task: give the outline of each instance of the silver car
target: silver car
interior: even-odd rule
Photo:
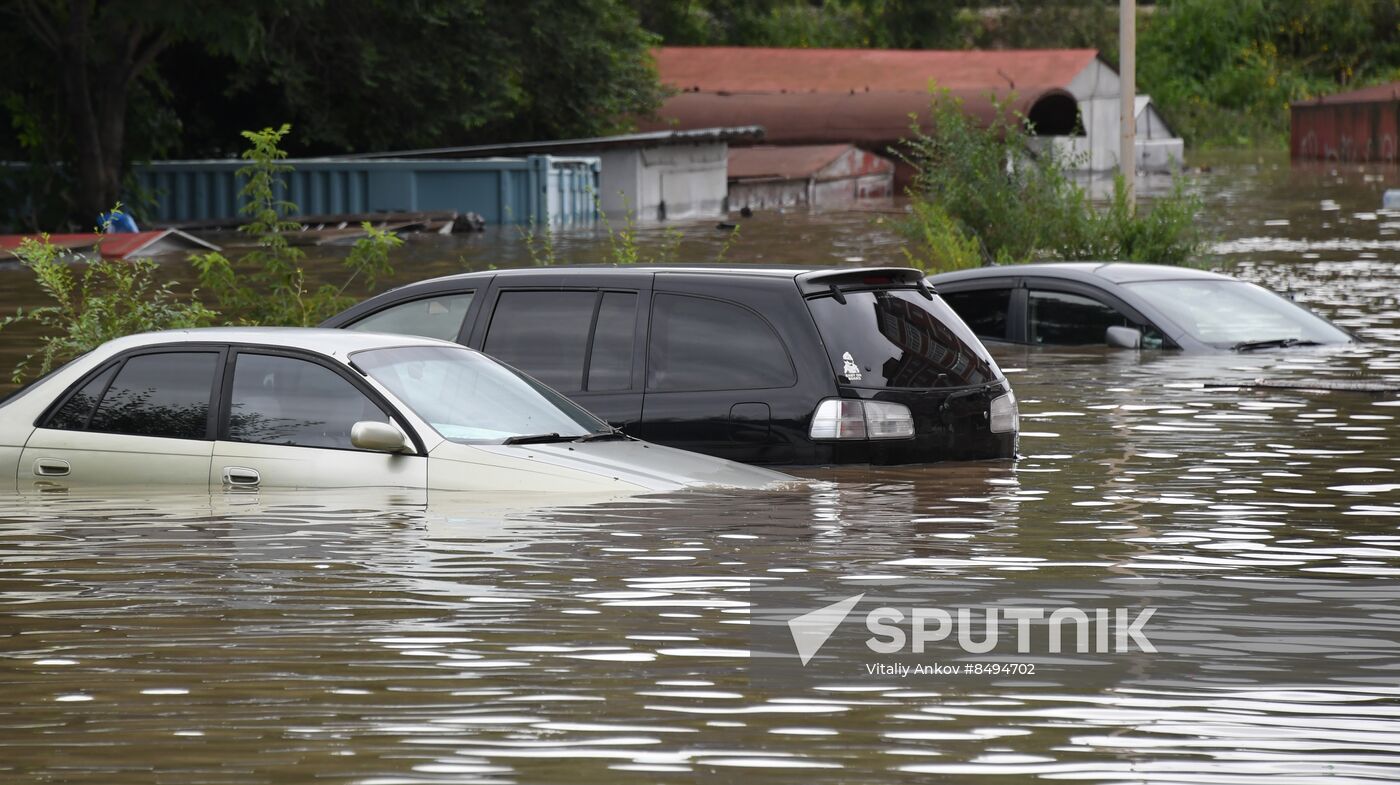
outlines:
[[[442,340],[326,329],[215,328],[142,334],[114,340],[73,361],[0,404],[0,485],[23,490],[88,486],[238,488],[347,488],[386,487],[452,491],[635,493],[701,487],[766,488],[794,482],[788,475],[634,440],[624,436],[550,388],[482,354]]]

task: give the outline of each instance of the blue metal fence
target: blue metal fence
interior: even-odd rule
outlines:
[[[296,204],[301,214],[326,214],[454,210],[481,214],[491,224],[567,225],[595,220],[600,165],[597,157],[561,157],[542,155],[523,158],[498,158],[467,160],[376,160],[288,159],[294,170],[286,176],[287,187],[281,197]],[[206,160],[198,161],[160,161],[132,166],[138,187],[155,201],[144,212],[147,220],[159,223],[229,219],[238,217],[240,180],[235,173],[245,162],[234,160]]]

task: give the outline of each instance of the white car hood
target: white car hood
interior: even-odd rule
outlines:
[[[574,442],[520,445],[464,444],[447,441],[433,449],[431,454],[429,486],[437,488],[467,489],[449,475],[457,473],[449,469],[435,469],[433,463],[440,460],[475,465],[474,469],[460,468],[472,472],[490,467],[520,475],[521,481],[552,486],[537,489],[558,491],[634,489],[649,491],[671,491],[693,488],[775,489],[803,482],[786,474],[695,453],[634,440],[608,440],[582,443]],[[512,482],[500,487],[519,487],[519,483]]]

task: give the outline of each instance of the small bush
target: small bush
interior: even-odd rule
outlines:
[[[240,211],[252,219],[239,230],[256,238],[256,248],[234,262],[216,251],[192,256],[201,286],[212,295],[225,319],[234,324],[255,325],[313,326],[354,303],[354,298],[344,294],[357,278],[364,289],[372,289],[379,278],[391,275],[393,271],[388,257],[391,250],[403,244],[401,238],[362,222],[366,235],[355,242],[344,264],[350,275],[339,285],[324,284],[311,289],[303,264],[305,252],[289,243],[285,233],[301,230],[301,225],[285,217],[297,212],[298,206],[279,197],[285,190],[284,175],[292,171],[292,166],[280,162],[288,155],[278,146],[291,128],[285,124],[278,128],[243,132],[252,145],[242,156],[250,162],[237,172],[246,181],[240,193],[247,201]]]
[[[0,321],[0,330],[19,324],[31,324],[44,331],[39,349],[23,358],[13,370],[11,380],[17,384],[32,372],[38,376],[112,339],[139,332],[207,326],[218,316],[199,301],[196,292],[191,292],[190,299],[183,299],[174,291],[175,282],[159,283],[156,279],[158,264],[149,260],[119,260],[98,258],[85,264],[80,274],[76,270],[83,260],[51,244],[46,234],[39,240],[25,239],[17,251],[21,264],[30,269],[53,304],[26,310],[22,309]]]
[[[1065,159],[1048,146],[1035,152],[1031,130],[1025,118],[1001,106],[985,128],[962,111],[962,102],[944,92],[933,97],[931,132],[915,127],[904,156],[917,172],[910,190],[913,210],[900,231],[911,244],[904,250],[909,261],[933,272],[972,267],[974,255],[983,262],[1016,263],[1048,260],[1128,260],[1172,264],[1185,264],[1204,249],[1204,238],[1193,219],[1201,204],[1179,181],[1172,194],[1158,199],[1150,210],[1131,211],[1121,179],[1116,184],[1113,198],[1105,210],[1098,210],[1072,175],[1075,162]]]

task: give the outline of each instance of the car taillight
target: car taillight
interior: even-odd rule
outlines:
[[[812,439],[899,439],[913,437],[915,433],[912,414],[908,407],[897,403],[848,399],[826,399],[819,404],[813,417],[809,433]]]
[[[1015,432],[1019,431],[1019,410],[1013,392],[1009,392],[991,400],[989,408],[989,427],[991,431],[996,433]]]

